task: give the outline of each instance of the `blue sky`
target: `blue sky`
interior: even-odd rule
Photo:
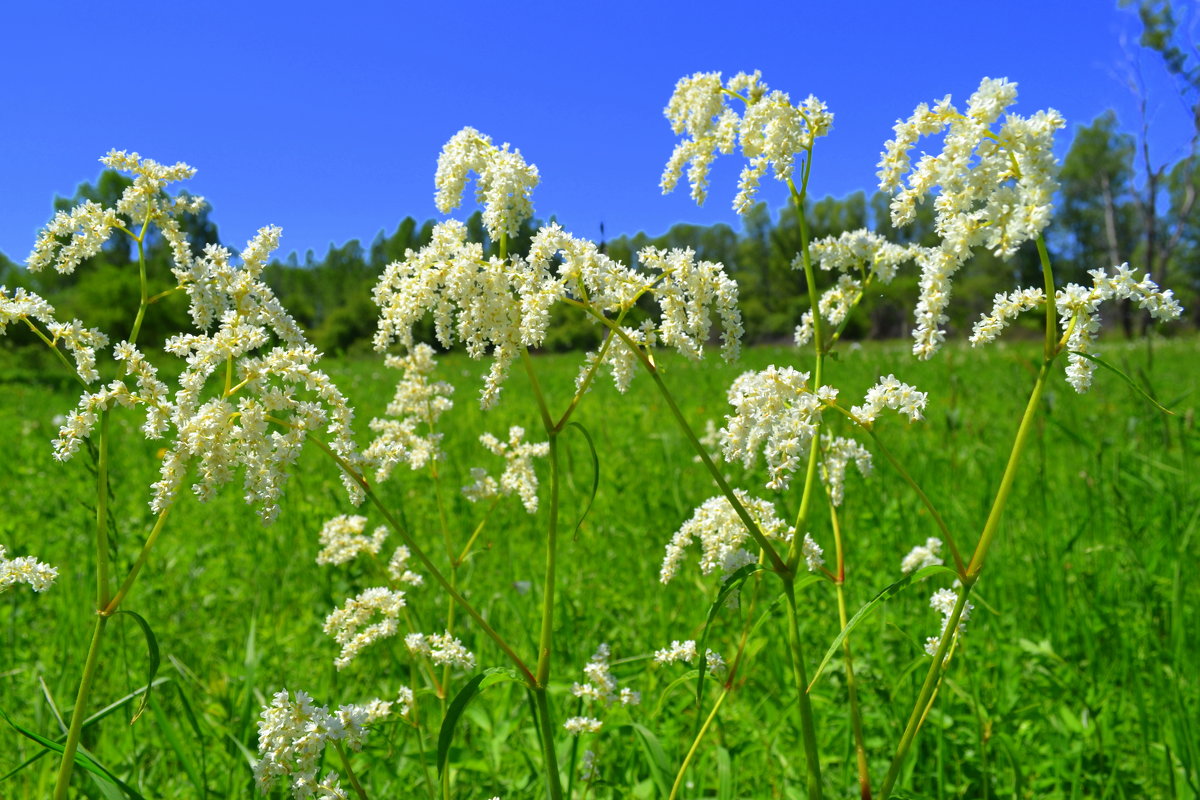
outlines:
[[[951,2],[634,3],[614,2],[503,3],[70,3],[8,2],[0,13],[0,144],[8,154],[0,182],[0,251],[23,260],[38,228],[50,217],[52,198],[99,174],[97,158],[115,146],[166,162],[185,160],[200,171],[187,187],[210,201],[223,241],[238,248],[263,224],[284,227],[282,255],[359,238],[366,244],[382,229],[392,230],[403,216],[434,217],[432,174],[441,144],[466,124],[517,147],[542,173],[534,201],[539,218],[553,215],[574,234],[598,239],[601,221],[608,233],[661,232],[677,221],[739,224],[730,208],[740,163],[731,156],[718,161],[706,207],[696,208],[683,188],[664,198],[656,185],[675,140],[661,112],[678,77],[697,71],[761,70],[766,83],[799,99],[813,92],[833,110],[836,124],[815,155],[812,191],[819,195],[874,189],[875,162],[896,118],[948,93],[963,102],[984,75],[1018,82],[1020,114],[1054,106],[1068,119],[1069,131],[1112,107],[1128,130],[1139,124],[1128,80],[1138,69],[1149,88],[1152,153],[1156,161],[1176,160],[1187,142],[1190,121],[1157,60],[1137,47],[1137,16],[1107,0],[1009,0],[1005,3]],[[764,199],[779,205],[783,193],[764,192]]]

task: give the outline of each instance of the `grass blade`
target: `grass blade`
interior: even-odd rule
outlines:
[[[148,671],[145,690],[142,694],[141,700],[130,721],[131,725],[136,722],[148,707],[151,690],[154,684],[154,679],[160,664],[160,655],[157,640],[147,621],[141,615],[129,610],[122,609],[115,612],[115,615],[122,615],[132,617],[141,629],[146,639],[148,650]]]
[[[590,512],[598,491],[600,479],[600,471],[598,454],[591,435],[581,423],[573,420],[568,427],[577,428],[584,437],[588,445],[592,461],[593,471],[593,478],[591,490],[586,506],[574,528],[573,539],[577,539],[581,527]]]
[[[945,566],[933,565],[919,570],[886,587],[855,613],[846,626],[835,638],[817,668],[806,690],[810,692],[848,634],[864,619],[881,604],[897,594],[912,583],[919,582],[932,575],[943,574],[956,575],[953,569]]]
[[[521,680],[512,670],[505,668],[490,668],[468,680],[449,705],[439,732],[437,756],[437,769],[440,776],[444,770],[457,723],[471,700],[487,687],[501,682],[520,682]]]

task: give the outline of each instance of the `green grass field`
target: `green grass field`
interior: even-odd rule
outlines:
[[[1145,344],[1108,343],[1101,351],[1178,415],[1166,418],[1114,374],[1099,371],[1092,393],[1078,397],[1058,373],[974,600],[976,608],[899,786],[918,798],[1200,798],[1200,535],[1200,485],[1193,464],[1200,438],[1195,428],[1200,342],[1194,336]],[[332,667],[338,646],[320,630],[326,613],[372,583],[362,564],[319,568],[317,534],[325,519],[352,510],[329,462],[311,446],[289,480],[278,521],[265,528],[242,502],[236,481],[208,505],[183,497],[128,602],[153,628],[162,658],[148,710],[131,726],[135,698],[85,728],[83,747],[144,798],[251,797],[259,711],[275,691],[302,689],[329,706],[393,696],[402,683],[418,689],[420,729],[399,721],[374,729],[354,763],[372,798],[440,797],[431,780],[441,702],[411,670],[401,637],[376,644],[340,673]],[[697,505],[717,493],[643,374],[624,397],[602,382],[585,399],[576,417],[596,441],[601,478],[595,504],[575,537],[570,535],[592,489],[592,463],[583,437],[567,432],[552,700],[559,721],[578,712],[569,688],[601,641],[612,647],[619,683],[642,693],[641,705],[612,711],[603,731],[581,744],[597,752],[599,775],[587,797],[665,797],[697,727],[721,691],[711,681],[697,710],[694,677],[681,665],[655,668],[649,656],[675,639],[698,638],[717,588],[715,577],[702,580],[693,559],[670,586],[657,581],[664,545]],[[0,707],[22,728],[54,737],[71,707],[90,632],[94,597],[94,477],[86,453],[63,465],[51,459],[52,418],[72,408],[78,391],[53,366],[10,358],[0,380],[0,539],[14,556],[30,553],[59,568],[58,583],[43,595],[18,586],[0,596]],[[905,342],[844,349],[827,374],[852,399],[888,372],[931,393],[926,422],[911,427],[895,414],[880,423],[880,434],[920,482],[969,549],[983,524],[1035,370],[1036,342],[973,351],[954,345],[927,364],[913,362]],[[749,621],[743,664],[686,779],[682,798],[801,797],[804,769],[776,581],[749,581],[739,608],[720,612],[708,645],[731,657]],[[883,776],[928,663],[922,644],[940,625],[928,595],[948,579],[937,576],[892,598],[852,635],[872,777]],[[525,694],[515,683],[491,686],[467,708],[450,752],[454,797],[467,799],[544,797],[537,736]],[[498,506],[458,580],[465,594],[528,659],[535,656],[546,505],[532,518],[511,499]],[[840,517],[846,539],[851,612],[900,577],[899,562],[911,547],[938,533],[918,501],[881,457],[871,478],[850,477]],[[443,419],[449,458],[442,466],[454,538],[464,542],[484,511],[460,497],[471,467],[498,465],[477,443],[478,434],[522,424],[536,441],[540,426],[524,374],[514,371],[497,410],[483,414],[476,403],[482,364],[454,354],[441,361],[440,376],[456,385],[455,408]],[[130,563],[153,520],[147,504],[159,444],[142,440],[134,414],[114,415],[112,515],[118,564]],[[788,349],[753,349],[735,366],[664,357],[664,377],[697,430],[727,413],[724,390],[740,371],[776,363],[806,368],[811,356]],[[813,690],[828,797],[858,796],[843,669],[836,657]],[[131,618],[116,617],[90,705],[98,710],[141,689],[148,673],[145,638]],[[50,797],[58,758],[0,721],[0,799]],[[403,468],[381,490],[434,557],[445,560],[430,477]],[[378,360],[344,360],[325,365],[356,405],[361,440],[390,399],[396,375]],[[833,587],[823,582],[805,587],[801,601],[811,671],[839,630]],[[535,359],[552,407],[568,401],[580,358],[558,354]],[[444,626],[446,600],[429,581],[407,595],[410,608],[431,632]],[[739,466],[727,467],[732,483],[777,503],[784,518],[795,517],[798,488],[778,496]],[[461,619],[458,630],[484,667],[507,666],[499,651]],[[832,552],[828,514],[818,508],[812,534]],[[77,769],[80,796],[105,797],[102,783]],[[578,755],[566,734],[558,736],[564,772]],[[469,678],[455,672],[451,695]]]

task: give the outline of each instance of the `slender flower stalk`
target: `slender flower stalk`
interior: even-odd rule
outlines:
[[[98,612],[87,653],[56,781],[55,800],[63,800],[67,797],[74,760],[78,747],[91,690],[99,664],[99,657],[107,616]],[[107,408],[102,411],[97,441],[96,514],[97,581],[96,592],[96,609],[108,607],[110,595],[108,524],[107,502],[109,489],[108,474],[109,458],[110,414]]]

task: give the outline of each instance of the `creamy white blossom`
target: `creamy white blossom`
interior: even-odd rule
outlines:
[[[375,642],[395,635],[398,630],[398,621],[401,610],[406,604],[403,592],[390,590],[384,587],[372,587],[345,602],[343,606],[330,613],[326,618],[323,629],[326,634],[332,636],[341,648],[340,654],[333,662],[340,671],[346,666],[364,649]],[[376,617],[379,621],[371,622]]]
[[[407,584],[411,586],[421,586],[424,582],[423,576],[407,568],[407,561],[412,556],[408,547],[400,545],[393,553],[387,566],[389,578],[396,583]]]
[[[870,453],[857,441],[844,437],[836,437],[829,434],[822,434],[822,445],[821,475],[826,485],[833,505],[838,507],[843,503],[845,478],[848,465],[853,462],[861,475],[866,476],[871,474],[873,467]]]
[[[563,727],[569,734],[578,736],[584,733],[598,733],[601,729],[603,724],[601,720],[595,718],[582,716],[576,716],[568,718],[564,723]]]
[[[367,518],[357,515],[339,515],[327,521],[319,533],[319,538],[322,548],[316,559],[317,564],[326,565],[347,563],[364,552],[374,556],[378,554],[388,533],[386,527],[379,525],[370,537],[363,536]]]
[[[6,549],[5,545],[0,545],[0,594],[15,584],[22,583],[27,584],[34,592],[43,592],[52,585],[58,574],[56,568],[42,562],[32,556],[23,556],[10,559],[6,556]]]
[[[500,494],[505,495],[518,494],[527,512],[536,513],[538,506],[538,480],[531,461],[535,457],[545,457],[549,451],[549,442],[533,443],[523,441],[525,432],[521,426],[511,426],[507,443],[488,432],[480,436],[480,441],[488,451],[505,459],[506,466],[498,482],[488,476],[486,472],[478,468],[473,468],[471,473],[476,482],[462,490],[469,500],[475,501]]]
[[[444,146],[439,156],[435,178],[437,208],[443,213],[447,213],[460,205],[469,173],[476,173],[477,201],[484,206],[483,223],[491,238],[497,242],[504,236],[515,237],[522,221],[533,217],[531,195],[539,180],[537,167],[526,163],[518,150],[509,151],[508,142],[497,148],[488,136],[467,126],[453,136]]]
[[[26,264],[32,272],[51,267],[64,274],[70,274],[86,259],[99,253],[114,231],[123,228],[129,234],[147,224],[154,224],[171,246],[176,261],[186,261],[190,257],[186,237],[179,225],[179,218],[186,213],[196,213],[206,205],[202,198],[185,195],[173,197],[165,192],[166,185],[193,177],[195,170],[182,162],[169,166],[115,149],[99,160],[106,166],[133,176],[133,183],[126,188],[114,208],[106,208],[93,201],[86,201],[70,211],[59,211],[51,222],[39,234]]]
[[[584,699],[586,703],[601,703],[608,706],[618,703],[625,705],[635,705],[640,703],[640,693],[624,688],[620,688],[610,669],[611,651],[607,644],[601,643],[583,670],[586,682],[573,684],[571,691],[574,696]]]
[[[452,636],[449,632],[428,635],[417,632],[406,635],[405,640],[406,646],[411,654],[430,659],[434,664],[456,666],[468,671],[475,668],[476,660],[474,654],[467,649],[460,640]]]
[[[802,543],[802,554],[804,558],[807,569],[811,572],[816,572],[824,565],[823,550],[817,542],[812,538],[811,534],[806,533]]]
[[[1070,352],[1067,369],[1067,380],[1077,392],[1083,393],[1090,387],[1095,364],[1080,354],[1098,355],[1093,346],[1100,328],[1099,307],[1104,301],[1129,299],[1159,321],[1171,321],[1182,315],[1182,309],[1170,290],[1162,291],[1147,275],[1139,281],[1126,263],[1113,268],[1112,276],[1100,269],[1088,271],[1094,281],[1092,287],[1069,284],[1056,292],[1056,303],[1063,330],[1067,332],[1066,347]]]
[[[930,602],[931,607],[943,615],[942,628],[939,636],[928,637],[926,641],[925,650],[928,655],[935,656],[943,638],[947,635],[948,625],[962,588],[957,589],[940,589],[932,595]],[[955,635],[961,635],[965,629],[965,624],[974,606],[970,602],[966,602],[963,607],[955,631]]]
[[[680,661],[690,664],[698,664],[698,654],[696,642],[692,640],[673,640],[669,647],[655,651],[654,662],[660,665],[672,664]],[[717,652],[708,647],[705,657],[706,668],[717,678],[723,678],[727,673],[727,665],[723,657]]]
[[[922,249],[917,258],[922,270],[913,353],[928,359],[942,343],[953,276],[977,246],[983,246],[1002,258],[1013,255],[1021,244],[1039,236],[1051,218],[1053,196],[1057,189],[1057,162],[1053,154],[1053,136],[1066,123],[1056,110],[1040,111],[1028,118],[1009,113],[993,132],[1003,113],[1016,99],[1016,85],[1006,80],[985,78],[968,102],[966,113],[960,113],[946,97],[932,108],[922,103],[908,120],[895,123],[895,137],[887,142],[879,167],[880,189],[893,192],[891,215],[894,226],[908,225],[915,217],[916,204],[934,196],[935,228],[942,241],[937,247]],[[914,169],[909,154],[921,137],[944,133],[942,150],[937,156],[925,154]]]
[[[274,695],[271,704],[263,708],[259,724],[259,760],[253,765],[256,784],[262,793],[268,792],[280,781],[287,782],[293,798],[322,798],[339,797],[337,775],[331,772],[318,782],[317,777],[327,742],[337,742],[353,750],[360,750],[366,732],[363,726],[369,721],[368,708],[361,706],[343,706],[331,714],[326,706],[316,706],[304,691],[296,691],[293,698],[286,689]]]
[[[660,573],[660,581],[665,584],[675,576],[690,544],[695,540],[701,544],[700,568],[703,575],[707,575],[719,569],[724,579],[738,569],[757,560],[757,556],[744,547],[750,538],[743,521],[724,495],[708,499],[695,510],[692,517],[681,526],[668,543]],[[771,540],[787,543],[791,539],[795,531],[779,518],[772,503],[752,497],[740,490],[735,490],[736,495],[764,536]]]
[[[808,384],[809,375],[790,367],[778,368],[773,365],[760,372],[746,372],[736,379],[728,391],[728,400],[735,410],[734,414],[726,417],[726,424],[719,433],[724,457],[728,461],[740,460],[747,468],[753,464],[761,451],[767,463],[769,474],[767,488],[784,489],[789,485],[791,476],[802,464],[818,425],[822,406],[834,402],[838,390],[826,386],[813,390]]]
[[[944,562],[941,556],[942,541],[935,537],[929,537],[923,545],[917,545],[905,556],[901,563],[901,571],[908,574],[928,566],[942,565]]]
[[[423,343],[414,345],[405,356],[388,355],[385,359],[386,366],[403,371],[392,400],[386,409],[387,417],[371,419],[369,426],[377,436],[363,453],[364,462],[375,466],[377,482],[387,480],[396,464],[404,461],[413,470],[420,470],[429,463],[444,457],[441,447],[442,434],[434,429],[440,417],[454,405],[451,399],[454,387],[443,381],[430,380],[435,366],[433,347]]]
[[[927,401],[927,393],[918,391],[912,386],[901,382],[893,375],[889,374],[868,390],[863,405],[852,407],[851,412],[860,422],[868,425],[876,420],[881,411],[885,408],[895,410],[913,422],[923,419],[923,411]]]
[[[787,181],[793,177],[797,154],[811,149],[814,138],[826,135],[831,128],[833,116],[819,99],[811,95],[798,105],[793,105],[788,95],[779,91],[770,91],[756,72],[751,75],[740,73],[724,84],[720,73],[697,73],[679,80],[664,112],[675,134],[686,136],[677,145],[666,166],[660,184],[664,194],[673,191],[686,165],[693,198],[700,205],[706,198],[709,168],[717,153],[730,154],[737,145],[749,162],[743,169],[733,206],[740,214],[752,207],[761,178],[772,168],[776,180]],[[735,101],[737,110],[729,105]]]
[[[1000,292],[994,296],[992,312],[983,315],[974,325],[969,341],[973,346],[992,342],[1022,313],[1039,307],[1045,303],[1045,291],[1040,288],[1020,288],[1008,293]]]

